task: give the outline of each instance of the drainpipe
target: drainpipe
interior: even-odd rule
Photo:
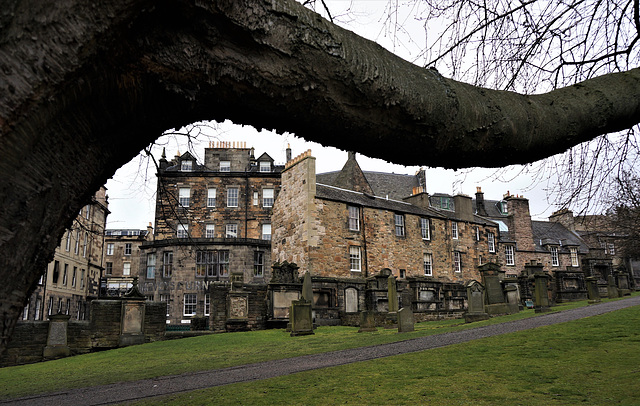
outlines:
[[[368,260],[367,249],[366,234],[366,230],[364,218],[364,207],[362,207],[361,214],[362,233],[363,237],[364,269],[364,275],[366,279],[368,276]]]

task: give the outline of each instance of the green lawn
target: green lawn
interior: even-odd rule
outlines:
[[[416,331],[412,333],[397,334],[396,330],[379,329],[377,333],[357,333],[357,328],[347,327],[322,327],[317,329],[315,336],[291,337],[284,330],[270,330],[255,332],[221,334],[178,340],[153,343],[41,363],[0,369],[0,399],[78,387],[82,387],[218,368],[268,360],[390,342],[533,316],[533,310],[527,310],[514,315],[494,318],[490,320],[466,325],[460,319],[416,324]],[[450,381],[451,372],[444,373],[442,362],[430,361],[436,352],[428,351],[423,353],[408,355],[410,360],[426,357],[425,361],[416,362],[416,383],[420,382],[417,376],[424,376],[427,381],[437,378],[440,373],[445,381]],[[376,382],[375,387],[361,390],[376,392],[376,387],[384,388],[395,382],[398,375],[394,372],[373,374],[371,379]],[[231,397],[214,400],[217,402],[244,403],[273,403],[269,398],[243,399]],[[390,361],[382,360],[344,368],[355,368],[355,376],[361,376],[361,366]],[[409,373],[413,367],[398,365],[393,360],[390,365],[383,367],[392,370],[397,367]],[[587,304],[583,302],[557,306],[558,310]],[[297,389],[288,387],[292,383],[276,384],[276,388],[285,385],[283,390],[296,392]],[[437,366],[438,373],[424,371],[424,365]],[[324,386],[331,381],[323,376],[318,378]],[[336,368],[326,369],[326,374],[336,374]],[[274,389],[263,389],[264,395],[274,393]],[[214,392],[225,393],[228,389],[216,388]],[[458,360],[450,359],[445,364],[454,365]],[[294,383],[307,374],[297,374]],[[320,394],[327,391],[327,387],[320,386]],[[277,379],[262,384],[272,386]],[[183,398],[176,403],[192,402]],[[343,381],[343,371],[336,375]],[[495,339],[502,344],[503,336]],[[496,347],[498,352],[502,351],[501,344]],[[313,403],[308,399],[299,403]],[[484,344],[488,349],[495,344]],[[304,388],[303,393],[314,393]],[[526,342],[519,338],[521,346]],[[520,337],[529,337],[527,332]],[[475,343],[464,346],[480,345]],[[339,381],[336,388],[341,388]],[[362,380],[357,379],[355,385]],[[638,316],[631,311],[632,316]],[[393,357],[399,360],[403,357]]]

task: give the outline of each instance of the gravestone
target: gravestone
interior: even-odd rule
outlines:
[[[519,312],[520,308],[518,289],[516,285],[512,284],[506,284],[504,288],[506,294],[507,302],[507,308],[509,314],[514,314]]]
[[[43,357],[46,359],[55,359],[69,356],[71,352],[67,342],[68,323],[70,318],[70,315],[61,314],[49,315],[49,326],[47,340],[47,344],[43,352]]]
[[[398,311],[398,299],[396,283],[396,279],[393,274],[388,277],[388,309],[389,313],[393,313]]]
[[[225,325],[225,329],[228,331],[245,331],[249,330],[248,324],[249,320],[249,293],[244,290],[244,272],[233,272],[231,275],[231,288],[227,295],[227,317]]]
[[[534,309],[536,313],[539,313],[551,311],[548,295],[548,283],[549,277],[546,272],[537,272],[533,274],[534,282]]]
[[[289,315],[291,330],[290,336],[297,336],[314,334],[313,330],[312,313],[312,306],[310,301],[303,299],[292,302]]]
[[[490,317],[485,310],[485,297],[484,287],[479,281],[471,280],[466,284],[467,294],[467,311],[464,315],[465,321],[467,323],[489,319]]]
[[[360,314],[360,327],[358,332],[368,332],[377,331],[377,328],[375,324],[375,312],[371,311],[361,311]]]
[[[313,295],[312,282],[311,277],[309,272],[307,271],[304,276],[303,278],[302,293],[302,299],[304,299],[311,302],[313,301]]]
[[[608,280],[607,290],[608,294],[608,298],[616,298],[621,297],[621,295],[618,288],[616,284],[615,277],[612,275],[608,275],[607,282]]]
[[[620,297],[624,296],[632,294],[631,293],[629,286],[628,274],[626,272],[622,271],[617,271],[616,274],[617,285],[619,292]]]
[[[588,303],[592,304],[595,303],[600,303],[601,299],[598,284],[598,276],[590,276],[585,278],[587,286],[588,299]]]
[[[122,301],[121,326],[121,332],[119,338],[119,346],[125,346],[141,344],[145,343],[145,338],[143,329],[145,312],[145,302],[146,298],[142,295],[138,289],[138,278],[135,277],[131,289],[125,293]]]
[[[358,293],[357,289],[353,288],[346,288],[345,291],[345,313],[354,313],[358,312]]]
[[[397,313],[398,332],[400,333],[405,332],[409,332],[414,331],[414,316],[412,311],[410,308],[406,308],[402,307]]]
[[[485,310],[489,315],[502,314],[506,314],[509,312],[503,287],[503,283],[505,272],[496,263],[488,263],[478,267],[482,278],[482,283],[485,289],[485,295],[486,305]]]

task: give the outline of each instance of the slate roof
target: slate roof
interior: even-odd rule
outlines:
[[[353,191],[338,188],[333,186],[317,183],[316,186],[316,197],[318,198],[347,203],[366,207],[382,209],[397,212],[432,217],[437,217],[442,218],[445,216],[433,209],[426,209],[401,201],[389,198],[388,199]]]
[[[374,195],[386,197],[387,196],[391,199],[399,200],[412,195],[413,188],[420,186],[418,178],[414,175],[388,173],[364,171],[363,172],[373,191]],[[340,171],[335,171],[315,175],[317,182],[326,185],[334,185]]]
[[[545,245],[557,245],[561,249],[567,246],[577,246],[580,253],[588,253],[588,246],[578,235],[572,232],[558,222],[540,221],[532,221],[532,229],[534,241],[536,247],[536,251],[548,251]]]

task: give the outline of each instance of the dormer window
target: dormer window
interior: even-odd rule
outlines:
[[[220,172],[230,172],[230,161],[220,161]]]
[[[502,201],[498,202],[498,207],[500,211],[501,214],[506,215],[508,214],[507,206],[507,202],[505,201]]]
[[[181,171],[183,171],[188,172],[193,170],[193,161],[189,160],[183,160],[185,161],[181,161]]]
[[[271,163],[269,162],[261,162],[263,161],[259,162],[259,172],[271,172]]]

